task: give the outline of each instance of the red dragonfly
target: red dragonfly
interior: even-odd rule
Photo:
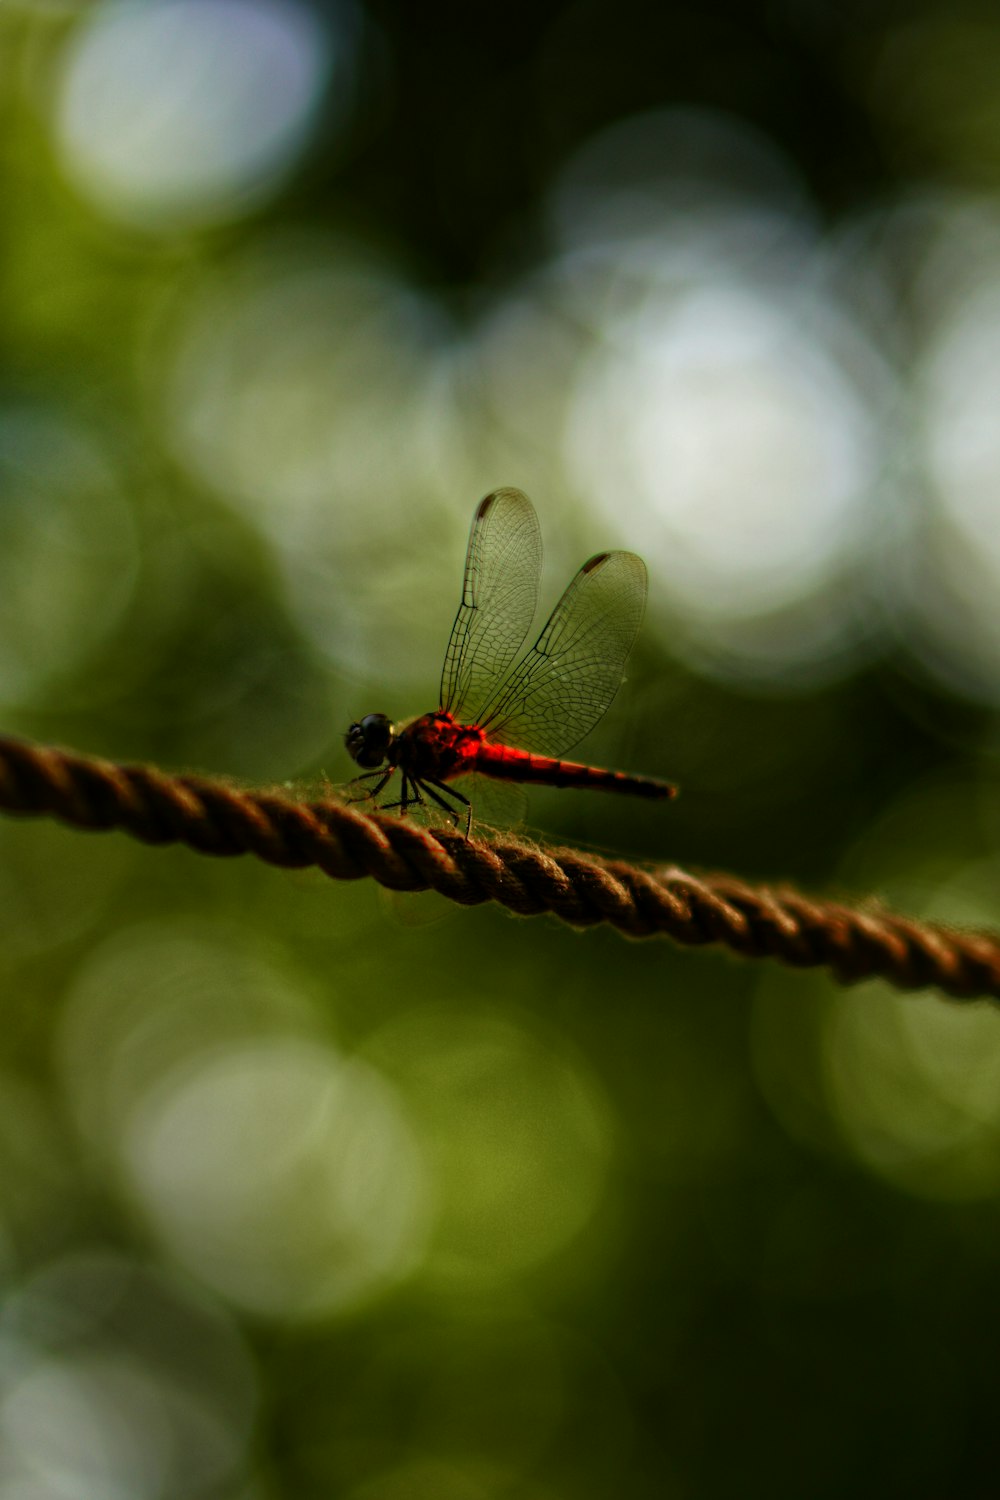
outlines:
[[[471,800],[450,783],[472,772],[502,781],[597,789],[655,800],[672,798],[677,788],[663,781],[560,759],[597,724],[615,696],[644,612],[648,576],[643,561],[633,553],[618,550],[596,554],[578,570],[532,648],[512,667],[527,636],[535,611],[542,557],[540,528],[533,505],[520,490],[505,487],[485,496],[474,514],[467,553],[462,600],[453,626],[442,672],[439,708],[398,727],[384,714],[369,714],[350,726],[344,740],[351,757],[367,770],[352,783],[375,782],[359,795],[378,797],[398,769],[402,776],[400,800],[385,805],[403,813],[429,799],[457,822],[464,816],[468,836],[472,813]]]

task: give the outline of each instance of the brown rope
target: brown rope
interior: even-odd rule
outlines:
[[[432,889],[469,906],[493,899],[521,916],[550,912],[578,928],[607,922],[634,939],[662,933],[685,945],[721,944],[746,957],[772,957],[795,967],[827,966],[843,984],[878,975],[903,990],[934,986],[955,997],[1000,996],[1000,936],[956,930],[895,915],[874,905],[850,906],[806,896],[791,888],[754,886],[726,874],[695,876],[671,867],[651,871],[565,849],[540,848],[512,838],[481,842],[447,828],[427,829],[399,817],[364,813],[333,798],[305,803],[275,792],[238,789],[220,781],[191,775],[172,776],[153,768],[124,766],[74,753],[0,737],[0,809],[15,815],[50,815],[79,829],[122,830],[152,845],[181,842],[206,855],[231,856],[247,853],[280,867],[317,866],[334,879],[372,877],[388,888],[405,891]]]

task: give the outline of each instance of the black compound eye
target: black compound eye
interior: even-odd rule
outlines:
[[[384,714],[371,714],[363,717],[361,721],[351,724],[345,736],[345,745],[352,758],[362,767],[373,769],[382,765],[395,735],[394,724]]]

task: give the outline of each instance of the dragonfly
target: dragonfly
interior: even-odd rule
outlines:
[[[656,779],[562,759],[595,725],[616,695],[646,607],[647,577],[644,561],[629,551],[602,551],[583,564],[563,594],[533,646],[518,661],[535,615],[542,560],[541,531],[532,502],[517,488],[502,488],[489,493],[476,508],[470,531],[462,596],[444,659],[438,708],[398,726],[383,713],[370,713],[348,726],[345,747],[363,771],[351,784],[355,799],[378,798],[398,771],[401,777],[399,799],[380,805],[403,814],[430,801],[445,812],[456,827],[464,819],[467,838],[471,830],[472,801],[452,783],[473,773],[499,781],[598,790],[658,801],[675,796],[675,785]]]

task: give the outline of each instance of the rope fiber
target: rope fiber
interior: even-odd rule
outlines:
[[[50,816],[81,830],[121,830],[148,844],[182,843],[201,853],[219,856],[247,854],[286,869],[316,866],[333,879],[354,880],[369,876],[394,891],[434,890],[457,902],[471,906],[491,900],[522,916],[550,913],[579,929],[607,922],[632,939],[664,935],[686,946],[722,945],[747,958],[769,957],[796,967],[826,966],[842,984],[878,976],[904,991],[934,986],[954,998],[1000,997],[1000,935],[960,930],[895,915],[873,901],[852,905],[806,896],[792,888],[754,885],[727,874],[694,875],[672,867],[648,869],[563,848],[540,847],[515,838],[469,839],[451,828],[425,828],[406,818],[365,812],[332,797],[305,803],[278,791],[240,789],[215,779],[117,763],[0,736],[0,809],[16,816]]]

